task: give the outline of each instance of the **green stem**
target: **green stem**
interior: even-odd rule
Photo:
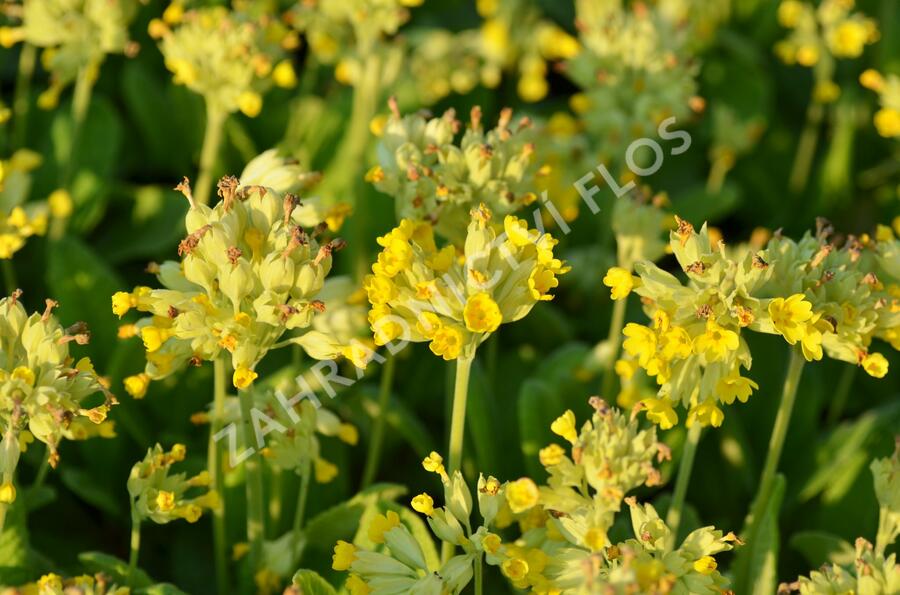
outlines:
[[[81,68],[76,75],[72,106],[72,125],[70,143],[64,156],[62,172],[63,176],[62,183],[63,187],[67,187],[71,184],[74,172],[75,161],[74,156],[80,142],[80,138],[84,121],[88,112],[93,84],[99,64],[90,64]]]
[[[725,158],[719,157],[713,161],[710,170],[707,181],[706,189],[709,194],[718,194],[722,188],[727,175],[731,167],[731,161]]]
[[[132,525],[130,541],[130,551],[126,582],[131,586],[133,586],[132,582],[135,569],[136,569],[139,555],[141,535],[140,534],[140,527],[141,521],[133,511],[132,513]]]
[[[34,481],[31,487],[32,490],[38,489],[44,484],[49,468],[49,447],[45,447],[45,455],[42,460]]]
[[[223,473],[222,459],[218,443],[213,437],[221,430],[225,409],[227,373],[227,361],[221,357],[214,359],[214,393],[212,414],[209,432],[207,469],[210,476],[210,488],[218,493],[220,497],[219,506],[213,510],[213,536],[215,568],[218,593],[224,594],[228,592],[229,581],[228,577],[227,542]]]
[[[469,357],[460,356],[456,361],[454,391],[452,408],[450,434],[448,454],[448,465],[447,472],[451,475],[456,471],[461,469],[466,411],[466,405],[468,393],[470,371],[475,354]],[[444,564],[452,557],[454,546],[448,542],[443,542],[442,549],[442,557]]]
[[[777,412],[771,436],[768,450],[757,492],[748,521],[748,527],[752,527],[757,519],[767,506],[771,493],[788,428],[805,360],[798,348],[792,348],[781,400]],[[750,535],[748,530],[745,534]]]
[[[480,554],[475,557],[474,576],[474,589],[475,595],[482,595],[483,591],[483,570],[482,555]]]
[[[214,170],[221,142],[223,129],[227,114],[222,109],[211,102],[207,102],[207,119],[200,159],[198,176],[196,185],[193,191],[193,197],[201,203],[206,205],[209,201],[213,183]]]
[[[374,419],[374,424],[370,446],[365,464],[362,482],[362,488],[368,487],[375,478],[378,470],[383,442],[387,413],[393,380],[395,365],[395,356],[388,351],[382,371],[380,385],[377,415]]]
[[[827,422],[828,426],[833,426],[840,418],[845,408],[857,369],[857,366],[851,365],[845,365],[843,369],[836,389],[828,411]]]
[[[312,461],[307,457],[301,472],[301,481],[299,497],[293,523],[292,532],[294,539],[294,556],[296,557],[299,553],[299,546],[301,542],[301,532],[304,526],[306,507],[309,490],[311,473]]]
[[[618,357],[627,305],[627,297],[614,301],[607,344],[608,356],[607,366],[604,372],[601,390],[601,397],[614,403],[614,396],[611,394],[615,387],[615,363]]]
[[[14,268],[11,259],[0,259],[0,269],[1,267],[7,296],[11,295],[18,288],[16,276]]]
[[[12,146],[14,150],[24,146],[27,138],[27,124],[30,105],[30,89],[36,61],[36,47],[26,42],[22,46],[20,54],[13,103],[14,130],[13,131]]]
[[[789,190],[796,194],[802,192],[806,187],[818,140],[819,130],[824,114],[825,108],[821,103],[811,100],[807,110],[806,122],[799,141],[798,146],[789,180]]]
[[[687,489],[690,479],[697,448],[702,431],[702,424],[694,423],[688,430],[679,467],[672,499],[666,518],[666,524],[670,530],[670,548],[674,548],[677,538],[680,523],[682,518]]]
[[[263,480],[260,459],[256,446],[256,441],[252,418],[253,402],[251,391],[240,391],[239,398],[246,446],[255,450],[244,462],[247,500],[247,538],[250,545],[249,558],[251,573],[254,577],[262,559],[265,530],[265,524],[263,498]]]

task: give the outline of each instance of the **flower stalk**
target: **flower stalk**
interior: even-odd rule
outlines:
[[[383,443],[386,418],[386,413],[388,408],[393,381],[395,366],[395,356],[388,350],[382,371],[379,393],[377,415],[374,419],[374,424],[370,448],[368,452],[362,480],[362,489],[368,487],[374,479],[378,470]]]
[[[263,499],[263,478],[259,455],[255,452],[244,461],[246,484],[247,510],[247,539],[250,546],[249,558],[251,574],[255,574],[262,558],[262,551],[265,532],[265,513]],[[252,416],[252,391],[241,391],[239,397],[245,442],[248,446],[255,437]]]
[[[225,520],[225,498],[222,484],[223,468],[219,447],[215,437],[221,429],[225,406],[227,374],[227,361],[221,356],[214,360],[214,391],[213,408],[209,434],[207,467],[210,477],[210,488],[223,495],[222,499],[218,507],[213,510],[213,537],[216,577],[218,592],[223,594],[228,592],[227,548],[227,540]]]
[[[448,472],[451,474],[461,469],[467,399],[471,366],[474,359],[474,354],[468,357],[460,356],[456,361],[456,367],[450,431],[449,447]],[[444,541],[442,545],[442,560],[445,564],[452,556],[454,548],[453,544]]]
[[[604,373],[601,390],[601,396],[608,399],[613,399],[612,391],[614,390],[615,378],[614,365],[619,353],[623,328],[627,305],[627,297],[614,301],[607,344],[609,351],[607,366]]]
[[[207,101],[207,119],[200,159],[198,180],[192,196],[203,204],[208,204],[213,183],[214,170],[219,152],[225,120],[228,114],[212,102]]]
[[[688,429],[676,480],[673,496],[666,518],[666,523],[670,530],[670,547],[674,548],[677,538],[680,522],[682,518],[687,489],[689,483],[697,448],[702,431],[702,424],[694,423]]]
[[[133,578],[137,565],[139,555],[141,536],[141,519],[136,511],[132,510],[132,525],[130,539],[130,547],[129,562],[126,581],[129,585],[132,585]]]
[[[24,146],[27,138],[27,123],[30,104],[30,90],[36,61],[37,51],[35,46],[26,42],[22,46],[20,54],[13,102],[14,126],[12,144],[14,150]]]

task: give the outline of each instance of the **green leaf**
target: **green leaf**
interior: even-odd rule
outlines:
[[[524,457],[529,476],[536,478],[543,477],[545,472],[538,459],[538,451],[554,440],[554,436],[549,429],[551,422],[563,412],[563,404],[559,394],[547,383],[536,378],[532,378],[525,381],[520,388],[518,399],[518,412],[521,450]]]
[[[798,551],[804,556],[811,567],[819,567],[827,563],[843,565],[851,564],[855,558],[855,551],[852,545],[836,535],[822,531],[806,531],[797,533],[791,537],[790,542],[791,547]]]
[[[110,555],[99,552],[85,552],[78,555],[78,559],[88,572],[92,574],[101,572],[109,575],[113,582],[120,584],[125,584],[129,582],[128,564],[124,561]],[[154,585],[153,580],[141,568],[135,568],[130,577],[130,584],[136,588],[148,588]],[[157,591],[154,593],[178,593],[175,591]]]
[[[744,537],[746,543],[738,551],[735,563],[733,588],[736,593],[744,593],[756,595],[767,595],[776,592],[777,580],[777,563],[780,547],[778,523],[779,512],[785,489],[785,476],[778,474],[774,481],[770,497],[760,517],[755,519]]]
[[[4,523],[2,533],[0,533],[0,577],[3,577],[14,569],[23,569],[27,564],[28,559],[29,537],[26,522],[26,507],[24,499],[20,497],[13,504],[6,506]]]
[[[301,569],[296,572],[292,580],[294,586],[297,587],[301,595],[336,595],[336,590],[324,579],[314,571],[306,569]]]

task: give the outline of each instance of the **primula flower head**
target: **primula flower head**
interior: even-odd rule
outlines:
[[[383,249],[364,284],[370,304],[369,320],[377,346],[399,339],[430,342],[430,350],[447,361],[462,356],[471,357],[478,345],[502,324],[515,321],[525,316],[537,302],[552,297],[548,291],[556,285],[556,276],[569,271],[564,263],[553,256],[555,241],[551,236],[527,228],[522,221],[512,216],[505,217],[504,228],[513,232],[497,231],[491,224],[492,213],[483,205],[472,211],[464,248],[460,255],[451,244],[438,250],[430,224],[403,220],[399,226],[377,240]]]
[[[168,453],[158,444],[147,451],[145,458],[133,466],[127,484],[132,503],[132,511],[138,520],[149,519],[162,525],[177,519],[184,519],[191,523],[196,522],[200,517],[204,509],[216,509],[219,505],[219,497],[215,491],[208,491],[194,495],[188,495],[189,491],[196,492],[196,488],[203,488],[209,486],[209,477],[206,471],[189,479],[184,473],[171,473],[171,467],[185,459],[185,449],[183,445],[175,445]]]

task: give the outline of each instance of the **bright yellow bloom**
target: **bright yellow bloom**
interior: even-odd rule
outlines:
[[[278,86],[284,88],[293,88],[297,83],[297,78],[296,73],[290,60],[286,59],[278,63],[272,71],[272,81]]]
[[[867,69],[859,76],[859,81],[862,86],[876,92],[881,91],[884,87],[884,78],[880,73],[873,69]]]
[[[485,552],[492,554],[496,554],[499,550],[502,544],[501,538],[497,535],[493,533],[489,533],[484,536],[482,542],[482,546]]]
[[[628,323],[624,328],[623,333],[626,338],[623,344],[623,349],[630,355],[637,358],[641,367],[646,367],[651,358],[655,355],[657,342],[655,333],[650,328],[634,323]]]
[[[400,526],[400,520],[399,515],[395,512],[390,510],[384,515],[376,515],[371,522],[368,531],[368,536],[371,541],[378,544],[384,543],[384,533],[396,527]]]
[[[729,405],[733,403],[736,397],[741,403],[746,403],[753,390],[758,390],[758,385],[753,380],[740,376],[740,368],[736,367],[726,376],[719,379],[716,385],[716,393],[719,399]]]
[[[154,326],[146,326],[141,329],[141,336],[146,350],[151,353],[159,350],[166,341],[171,335],[171,330]]]
[[[338,433],[337,435],[340,440],[350,445],[356,445],[359,438],[359,434],[357,429],[354,425],[347,423],[342,423],[339,427]]]
[[[686,423],[689,428],[694,422],[698,422],[704,426],[720,427],[724,419],[724,413],[718,407],[714,401],[709,400],[701,403],[691,408],[688,413],[688,417]]]
[[[737,333],[721,326],[713,320],[708,320],[705,333],[696,337],[693,342],[694,350],[699,354],[706,355],[707,361],[712,362],[718,361],[724,358],[728,352],[736,350],[739,345],[739,337]]]
[[[14,485],[10,482],[4,482],[0,487],[0,503],[5,504],[10,504],[14,502],[16,498],[16,489]]]
[[[435,333],[429,346],[430,350],[436,355],[440,356],[445,360],[451,360],[458,357],[462,348],[462,342],[463,338],[460,330],[453,326],[440,326]]]
[[[431,496],[426,493],[422,493],[414,497],[411,502],[411,507],[416,511],[427,516],[431,516],[434,511],[433,500]]]
[[[524,559],[518,558],[509,558],[501,563],[501,570],[503,574],[514,582],[523,580],[530,570],[528,564]]]
[[[464,308],[463,317],[468,330],[474,332],[489,333],[493,332],[498,328],[502,321],[502,316],[499,307],[487,292],[482,292],[469,297]]]
[[[675,359],[683,359],[688,357],[692,354],[693,344],[691,338],[687,331],[683,328],[678,326],[673,326],[662,335],[661,342],[661,351],[663,358],[670,360]]]
[[[175,509],[175,494],[170,491],[160,490],[156,496],[155,503],[158,510],[164,512],[169,512]]]
[[[48,197],[48,203],[51,213],[54,218],[63,219],[69,217],[73,211],[73,202],[70,193],[63,189],[56,189]]]
[[[869,375],[876,378],[882,378],[887,374],[889,365],[887,360],[881,353],[870,353],[864,356],[860,364]]]
[[[877,111],[874,116],[874,124],[878,132],[882,137],[889,138],[900,136],[900,111],[889,107],[885,107]]]
[[[782,298],[775,298],[769,303],[768,310],[775,330],[784,337],[789,344],[793,345],[805,335],[806,331],[805,322],[812,318],[812,304],[806,300],[804,294],[794,294],[786,299]]]
[[[619,267],[611,267],[602,280],[603,284],[611,288],[611,299],[618,300],[626,298],[630,293],[634,286],[634,279],[630,271]]]
[[[132,295],[126,292],[118,291],[112,297],[112,312],[120,318],[133,307]]]
[[[423,460],[422,466],[426,471],[433,472],[445,477],[446,473],[441,455],[433,451]]]
[[[240,367],[233,372],[233,385],[239,389],[246,389],[251,385],[258,376],[258,375],[255,371],[245,367]]]
[[[524,477],[520,479],[509,483],[505,492],[508,504],[511,511],[516,514],[524,512],[532,508],[538,504],[540,494],[537,486],[531,478]]]
[[[694,562],[693,567],[699,573],[706,575],[710,574],[717,569],[717,564],[715,560],[712,556],[704,556]]]
[[[238,97],[238,109],[247,116],[252,118],[257,116],[261,112],[263,101],[260,94],[252,91],[243,91]]]
[[[568,410],[552,422],[550,428],[552,432],[564,438],[574,445],[578,437],[578,433],[576,427],[576,420],[574,414],[571,410]]]
[[[146,373],[141,373],[139,374],[130,376],[124,379],[123,383],[125,388],[129,395],[136,399],[141,399],[146,395],[151,379]]]
[[[339,540],[333,549],[332,568],[339,571],[345,571],[349,569],[351,564],[355,561],[357,548],[351,543],[341,540]]]
[[[539,459],[542,465],[546,467],[557,465],[562,461],[565,454],[565,450],[557,444],[551,444],[539,451]]]
[[[649,420],[658,425],[664,430],[671,429],[678,421],[678,417],[669,400],[665,398],[649,398],[641,401],[647,411],[647,416]]]
[[[372,590],[364,580],[355,574],[351,574],[345,582],[345,587],[350,595],[368,595]]]
[[[338,467],[332,463],[324,459],[319,458],[314,461],[314,475],[317,482],[323,484],[331,482],[338,475]]]
[[[11,372],[11,379],[18,380],[30,387],[34,386],[36,378],[35,373],[29,368],[25,366],[18,366]]]

